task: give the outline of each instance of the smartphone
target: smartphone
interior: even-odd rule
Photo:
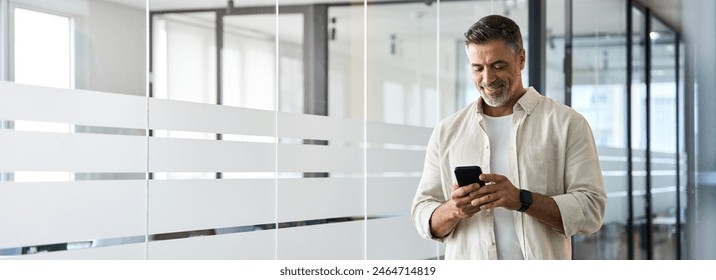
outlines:
[[[460,166],[455,168],[454,172],[459,186],[466,186],[477,182],[480,186],[484,186],[486,183],[479,179],[479,177],[482,173],[480,166]]]

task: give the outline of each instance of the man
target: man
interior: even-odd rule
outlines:
[[[423,174],[412,205],[412,217],[418,231],[424,237],[446,243],[445,259],[571,259],[571,235],[597,232],[602,224],[606,203],[606,196],[595,144],[590,128],[585,119],[574,110],[541,95],[532,88],[523,88],[521,76],[526,57],[519,28],[513,21],[505,17],[494,15],[479,19],[466,33],[466,51],[471,64],[473,81],[480,93],[478,100],[444,120],[435,128],[428,145]],[[480,165],[484,173],[479,177],[486,185],[457,186],[453,172],[456,166]]]

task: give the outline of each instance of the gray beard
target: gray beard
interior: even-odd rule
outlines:
[[[482,96],[484,102],[488,105],[492,107],[500,107],[504,105],[508,102],[509,98],[510,97],[506,87],[503,86],[502,90],[499,91],[497,95],[493,97],[489,96],[481,90],[479,90]]]

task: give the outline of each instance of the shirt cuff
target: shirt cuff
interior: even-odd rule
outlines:
[[[570,194],[564,194],[551,197],[556,203],[560,211],[563,224],[564,233],[568,238],[580,232],[584,225],[586,218],[582,210],[582,206],[574,195]]]
[[[441,206],[441,203],[437,202],[423,202],[417,214],[417,219],[416,224],[420,233],[423,238],[434,240],[439,242],[443,242],[443,238],[439,238],[432,235],[430,228],[430,220],[434,212],[437,208]]]

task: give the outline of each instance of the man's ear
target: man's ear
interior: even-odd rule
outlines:
[[[523,70],[524,70],[526,62],[526,52],[524,48],[522,48],[519,55],[520,57],[520,69]]]

